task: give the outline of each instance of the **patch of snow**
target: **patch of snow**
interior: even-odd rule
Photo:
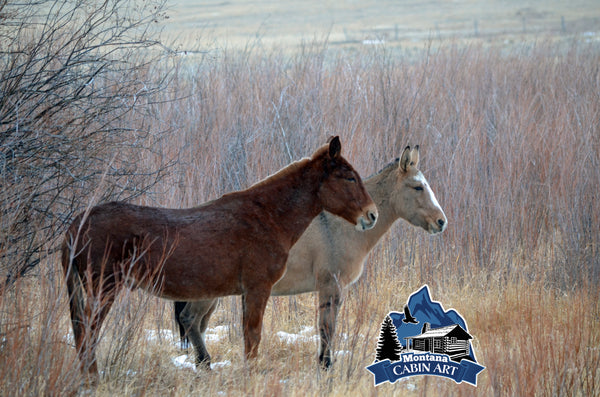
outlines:
[[[279,337],[281,341],[285,341],[286,343],[291,344],[299,342],[319,342],[319,336],[315,334],[315,330],[313,326],[304,326],[300,332],[295,334],[282,331],[277,332],[277,336]]]
[[[229,330],[229,326],[227,325],[219,325],[221,326],[216,326],[212,328],[207,328],[207,332],[220,333],[224,333],[228,331]]]
[[[381,39],[366,39],[362,41],[363,46],[364,45],[380,45],[385,44],[385,41]]]
[[[346,333],[342,333],[339,335],[340,339],[345,341],[351,338],[351,337],[354,338],[357,336],[355,335],[350,335]],[[362,339],[365,339],[365,335],[363,334],[358,334],[358,337]]]
[[[334,352],[334,356],[337,358],[343,357],[344,356],[349,355],[352,353],[348,350],[339,350]]]
[[[191,369],[196,371],[196,367],[195,363],[191,361],[193,358],[186,354],[172,358],[173,364],[178,368],[182,368]],[[231,366],[231,361],[226,360],[219,362],[213,363],[212,362],[210,366],[212,370],[215,370]]]
[[[222,326],[217,326],[213,328],[207,328],[204,338],[206,342],[218,342],[222,340],[225,336],[229,329],[229,326],[225,325],[220,325]]]
[[[155,330],[147,329],[146,328],[145,333],[146,340],[152,342],[156,342],[160,340],[165,340],[169,342],[173,342],[177,341],[175,336],[171,330],[164,329],[159,331]]]
[[[69,344],[73,344],[75,343],[73,334],[71,330],[69,330],[62,338],[65,343]]]
[[[221,340],[222,336],[217,334],[205,334],[204,340],[206,341],[204,342],[218,342]]]
[[[173,364],[178,368],[190,368],[188,369],[196,370],[195,364],[191,362],[187,361],[188,357],[189,356],[184,354],[173,358],[172,359]]]
[[[300,334],[302,334],[315,333],[315,329],[314,326],[303,326],[302,331],[301,329]]]
[[[224,360],[224,361],[213,363],[212,362],[210,366],[213,371],[214,370],[231,366],[231,361],[227,360]]]

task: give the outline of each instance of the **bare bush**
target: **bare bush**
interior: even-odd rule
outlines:
[[[53,249],[55,240],[73,214],[90,201],[93,192],[96,200],[127,199],[140,195],[162,176],[166,166],[160,163],[149,170],[142,167],[138,159],[152,154],[152,146],[160,136],[157,122],[153,124],[152,103],[154,95],[165,86],[166,79],[153,73],[163,56],[153,24],[164,15],[162,2],[146,2],[141,5],[127,0],[111,0],[100,2],[89,0],[33,0],[20,3],[0,5],[0,272],[4,279],[0,290],[33,268]]]

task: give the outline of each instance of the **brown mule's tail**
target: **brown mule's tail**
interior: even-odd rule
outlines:
[[[85,294],[83,287],[82,280],[74,262],[71,261],[71,249],[66,238],[62,245],[62,255],[61,259],[68,291],[68,295],[71,319],[76,347],[79,352],[81,349],[82,339],[84,335],[84,320],[85,302],[84,298]]]

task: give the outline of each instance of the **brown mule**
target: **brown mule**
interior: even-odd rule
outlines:
[[[290,251],[285,275],[273,286],[272,295],[290,295],[314,291],[319,292],[319,328],[321,340],[319,360],[323,367],[330,367],[332,363],[331,345],[336,326],[336,319],[343,300],[343,291],[359,279],[362,273],[366,256],[384,234],[399,217],[433,234],[441,232],[446,228],[447,219],[424,176],[418,168],[419,154],[417,145],[414,149],[406,147],[400,158],[384,167],[380,172],[365,180],[365,187],[377,205],[379,216],[376,226],[365,233],[358,233],[338,218],[324,212],[317,217]],[[216,305],[217,299],[188,302],[175,302],[175,314],[184,343],[188,335],[195,349],[198,363],[210,360],[203,338],[210,317]]]
[[[198,300],[230,295],[242,295],[245,353],[248,358],[256,357],[261,335],[263,313],[273,284],[283,276],[289,251],[316,215],[325,210],[342,217],[360,230],[371,229],[376,223],[377,209],[366,191],[358,174],[342,156],[340,139],[336,137],[310,157],[291,164],[273,175],[243,191],[231,193],[197,207],[186,209],[153,208],[117,202],[96,206],[78,216],[68,229],[62,248],[62,263],[67,283],[74,336],[83,371],[95,378],[98,374],[95,352],[101,326],[121,288],[142,288],[160,297],[176,300]]]

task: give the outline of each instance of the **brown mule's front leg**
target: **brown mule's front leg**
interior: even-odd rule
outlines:
[[[242,296],[243,310],[243,327],[245,347],[245,355],[247,359],[253,359],[257,357],[259,344],[261,339],[262,323],[265,308],[267,304],[270,293],[270,288],[263,288],[261,289],[249,291]]]
[[[331,350],[333,339],[335,334],[336,322],[337,317],[342,300],[337,285],[334,292],[328,290],[319,292],[319,324],[320,338],[319,361],[320,365],[325,369],[329,369],[331,367],[333,359]]]

